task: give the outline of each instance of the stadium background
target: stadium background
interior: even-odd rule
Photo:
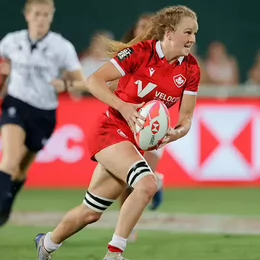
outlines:
[[[224,0],[207,2],[201,0],[176,2],[165,0],[154,2],[143,0],[134,0],[126,3],[119,1],[59,1],[55,1],[57,10],[52,30],[59,32],[72,42],[80,55],[87,49],[95,32],[101,30],[107,30],[118,40],[132,26],[143,12],[152,12],[167,5],[178,4],[188,5],[198,13],[200,29],[197,38],[197,54],[203,61],[207,61],[210,43],[217,41],[226,46],[228,54],[234,57],[239,68],[239,80],[234,86],[202,83],[192,129],[188,136],[179,141],[168,146],[159,167],[159,171],[165,174],[165,184],[167,188],[164,204],[157,214],[147,211],[139,226],[140,232],[139,243],[130,246],[126,253],[130,259],[152,259],[160,260],[168,258],[196,259],[260,259],[259,239],[260,229],[259,203],[260,193],[260,82],[250,76],[254,68],[260,75],[258,52],[260,48],[259,13],[260,2],[255,0],[239,1]],[[0,260],[27,259],[36,259],[31,242],[35,233],[48,230],[58,222],[64,212],[81,202],[90,179],[94,164],[88,160],[88,151],[86,145],[88,130],[96,116],[105,106],[96,100],[88,96],[78,99],[65,95],[60,95],[59,119],[57,129],[45,150],[40,153],[30,173],[26,188],[17,201],[14,214],[10,225],[0,230]],[[57,254],[56,259],[101,259],[105,252],[105,247],[110,238],[116,219],[118,206],[114,205],[100,224],[67,242],[63,249]],[[25,2],[1,0],[1,18],[0,37],[11,31],[22,29],[26,26],[21,11]],[[173,116],[178,112],[172,110]]]

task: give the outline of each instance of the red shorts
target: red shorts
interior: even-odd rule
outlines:
[[[127,123],[123,119],[119,119],[110,113],[110,115],[108,112],[101,115],[98,119],[96,123],[93,128],[92,128],[88,137],[88,144],[91,160],[95,161],[95,155],[100,151],[105,148],[117,143],[125,141],[129,141],[135,145],[142,155],[143,151],[138,148],[135,141],[133,133]]]

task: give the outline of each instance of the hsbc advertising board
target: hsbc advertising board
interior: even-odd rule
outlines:
[[[260,101],[255,99],[233,99],[222,101],[207,99],[199,99],[194,116],[192,127],[188,135],[166,147],[159,165],[158,171],[165,175],[165,186],[174,188],[205,187],[260,186]],[[31,168],[26,188],[86,188],[90,181],[92,173],[96,163],[90,161],[87,144],[87,136],[89,130],[101,112],[105,111],[106,106],[97,100],[89,98],[78,101],[72,101],[65,95],[60,97],[60,107],[58,113],[58,124],[55,132],[48,142],[44,150],[39,153],[36,161]],[[170,111],[173,126],[178,118],[177,106]]]
[[[204,185],[218,185],[222,186],[233,185],[260,185],[260,102],[245,100],[228,100],[224,102],[208,101],[199,101],[194,117],[192,128],[188,135],[174,143],[169,144],[166,149],[167,159],[172,160],[173,164],[177,164],[178,172],[177,182],[183,186]],[[176,186],[171,181],[170,186]]]

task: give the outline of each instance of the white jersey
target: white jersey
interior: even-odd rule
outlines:
[[[58,104],[57,94],[54,88],[51,84],[51,81],[59,77],[62,71],[75,71],[81,68],[74,46],[67,40],[60,35],[50,31],[44,38],[34,43],[30,40],[27,29],[7,34],[0,43],[0,56],[7,58],[11,61],[11,71],[7,90],[8,94],[29,104],[37,108],[49,110],[57,108]]]

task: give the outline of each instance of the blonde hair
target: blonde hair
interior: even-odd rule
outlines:
[[[53,6],[54,10],[55,8],[54,0],[27,0],[24,7],[24,12],[27,12],[31,6],[31,5],[36,4],[44,4]]]
[[[151,26],[147,32],[136,37],[127,43],[116,41],[102,37],[102,39],[108,47],[108,51],[107,53],[108,57],[113,57],[120,51],[125,48],[130,47],[140,42],[148,40],[163,40],[165,33],[166,29],[174,31],[176,30],[176,27],[180,22],[183,17],[190,17],[197,20],[197,16],[195,12],[189,8],[185,6],[180,5],[178,6],[173,6],[165,8],[159,11],[152,17]]]

